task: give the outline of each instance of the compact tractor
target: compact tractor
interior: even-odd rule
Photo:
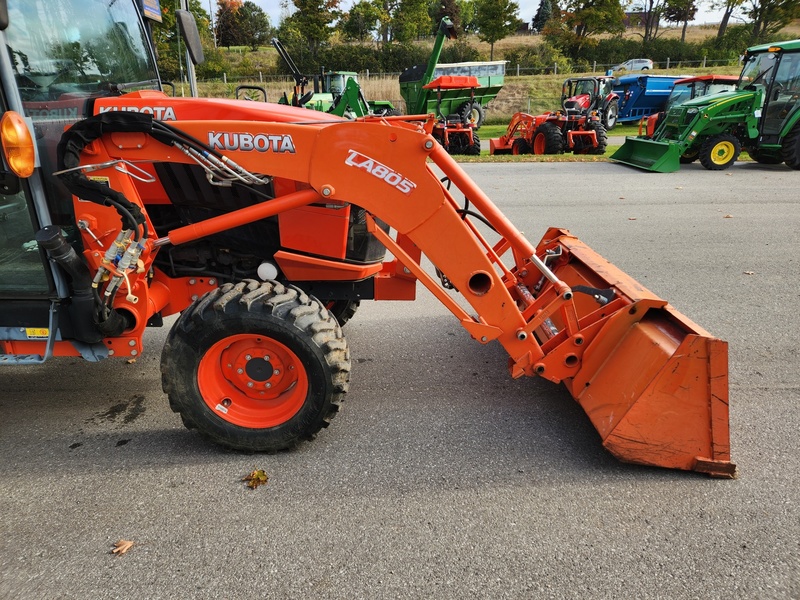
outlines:
[[[361,117],[371,114],[386,116],[400,115],[399,111],[388,100],[368,101],[365,97],[358,82],[357,73],[349,71],[324,71],[319,75],[308,76],[301,73],[286,49],[276,37],[270,42],[289,68],[295,81],[293,93],[290,98],[285,92],[278,103],[311,109],[349,118]],[[311,83],[311,89],[306,89]]]
[[[743,68],[735,90],[699,97],[671,107],[660,125],[650,137],[628,137],[623,145],[610,158],[615,161],[655,172],[670,172],[678,170],[681,164],[699,159],[703,167],[712,170],[725,170],[734,163],[743,148],[757,162],[765,164],[784,164],[793,169],[800,169],[800,39],[751,47],[745,52]]]
[[[435,121],[431,134],[445,149],[448,153],[453,154],[480,155],[480,140],[476,131],[477,125],[457,114],[451,115],[443,114],[441,100],[442,94],[450,90],[468,90],[473,93],[478,83],[474,76],[440,76],[425,86],[426,89],[436,90],[438,100],[436,106]]]
[[[558,154],[568,151],[578,154],[604,155],[607,145],[607,130],[603,124],[601,115],[608,114],[609,107],[614,104],[615,100],[604,94],[601,79],[594,77],[566,79],[562,87],[561,110],[536,116],[521,112],[514,114],[504,135],[490,140],[490,154]]]
[[[350,386],[351,355],[341,325],[363,300],[413,300],[420,282],[479,344],[497,343],[507,352],[510,377],[538,376],[563,385],[589,416],[608,451],[624,461],[731,477],[735,473],[729,450],[727,344],[708,333],[563,229],[549,228],[536,245],[526,239],[431,136],[428,117],[365,117],[353,120],[291,106],[242,100],[168,96],[162,91],[149,34],[137,0],[59,0],[55,11],[52,0],[0,0],[0,37],[7,51],[0,54],[0,202],[4,217],[0,242],[0,365],[35,364],[56,357],[81,357],[88,361],[131,359],[140,355],[146,330],[173,318],[161,358],[161,378],[166,397],[185,425],[224,447],[248,451],[278,451],[312,438],[333,419]]]

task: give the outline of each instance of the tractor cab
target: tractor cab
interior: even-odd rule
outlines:
[[[761,46],[749,49],[745,56],[743,69],[737,85],[739,90],[756,91],[762,93],[760,130],[763,144],[779,139],[788,122],[796,117],[796,111],[800,97],[800,45],[800,41],[779,44]]]
[[[607,129],[612,129],[616,122],[618,95],[612,92],[614,78],[607,76],[593,77],[570,78],[564,81],[562,88],[561,103],[564,114],[568,116],[589,116],[593,113],[600,117]]]
[[[323,80],[323,91],[334,95],[335,96],[343,94],[346,88],[348,80],[353,80],[357,85],[358,81],[358,77],[356,72],[342,71],[330,71],[324,73]]]
[[[134,2],[109,2],[105,0],[83,0],[58,3],[57,10],[49,0],[0,0],[0,32],[6,51],[0,54],[0,135],[3,150],[0,171],[0,302],[3,318],[0,362],[41,363],[53,354],[63,353],[63,339],[72,341],[68,353],[97,361],[110,353],[93,328],[91,282],[79,253],[93,250],[85,241],[87,233],[97,231],[98,223],[77,213],[72,195],[57,178],[57,151],[63,132],[92,114],[94,103],[133,92],[163,96],[147,25]]]
[[[578,79],[567,79],[562,86],[562,93],[561,102],[564,112],[568,115],[574,115],[585,114],[595,106],[600,100],[600,87],[598,81],[593,78],[582,78]]]

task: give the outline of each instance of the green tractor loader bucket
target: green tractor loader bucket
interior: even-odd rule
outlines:
[[[680,157],[683,153],[682,148],[679,144],[656,141],[644,138],[632,137],[627,137],[625,142],[610,158],[611,160],[646,170],[663,173],[676,172],[680,167]]]

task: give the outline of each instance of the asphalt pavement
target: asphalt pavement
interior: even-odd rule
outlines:
[[[550,225],[564,227],[700,325],[730,343],[731,446],[740,474],[735,480],[715,480],[697,474],[622,464],[605,452],[587,417],[562,387],[540,379],[510,379],[501,347],[475,344],[455,319],[422,288],[417,302],[365,302],[345,329],[353,360],[352,382],[343,412],[312,442],[276,456],[223,451],[184,429],[161,390],[158,363],[167,328],[150,330],[142,357],[91,364],[75,359],[54,359],[42,366],[0,368],[0,599],[199,598],[365,598],[557,598],[800,599],[800,453],[800,361],[797,316],[800,311],[800,171],[742,162],[723,172],[710,172],[693,163],[672,174],[653,174],[610,163],[465,164],[466,171],[534,243]],[[266,470],[269,483],[251,491],[240,479],[256,468]],[[120,539],[134,542],[123,556],[110,553]]]

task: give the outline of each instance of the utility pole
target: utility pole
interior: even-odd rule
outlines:
[[[192,97],[198,97],[197,83],[195,69],[187,48],[186,55],[187,72],[190,88],[190,93]],[[189,12],[188,4],[188,0],[180,0],[181,9]]]
[[[214,20],[214,13],[212,9],[212,0],[209,0],[209,10],[211,26],[211,30],[215,49],[217,48],[216,31]]]

